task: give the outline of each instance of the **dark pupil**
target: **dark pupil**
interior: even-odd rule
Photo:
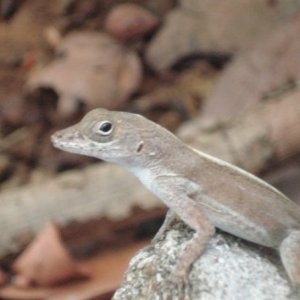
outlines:
[[[103,123],[100,127],[100,130],[103,132],[107,133],[108,132],[112,129],[112,124],[108,122]]]

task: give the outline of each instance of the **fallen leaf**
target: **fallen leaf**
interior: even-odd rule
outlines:
[[[110,109],[116,109],[121,108],[123,104],[138,87],[141,79],[141,67],[139,58],[134,52],[127,49],[109,36],[103,33],[88,31],[78,31],[68,35],[63,39],[56,51],[56,56],[50,64],[32,72],[28,79],[26,87],[29,94],[33,93],[38,90],[47,89],[53,90],[58,97],[57,111],[59,115],[65,117],[77,112],[83,104],[87,110],[97,107],[102,107]]]
[[[48,223],[46,226],[29,246],[24,251],[17,259],[14,263],[12,268],[16,274],[15,280],[14,281],[17,286],[25,287],[30,285],[51,286],[71,279],[90,276],[84,266],[74,260],[64,246],[57,227],[52,223]]]
[[[287,90],[293,88],[295,82],[300,81],[300,65],[294,62],[300,61],[300,16],[299,16],[274,29],[267,38],[259,38],[254,42],[253,46],[239,55],[231,62],[227,66],[209,95],[203,106],[202,110],[203,114],[212,115],[217,118],[227,118],[236,113],[252,106],[256,103],[262,100]]]
[[[221,1],[217,0],[202,1],[196,0],[181,0],[179,5],[168,13],[162,26],[150,43],[146,51],[146,58],[151,67],[158,71],[164,71],[169,68],[184,57],[197,54],[209,53],[213,53],[217,55],[231,55],[249,47],[258,36],[266,34],[276,26],[283,23],[290,18],[299,10],[300,2],[292,0],[274,1],[272,6],[271,1],[251,0],[238,1],[234,0]]]
[[[6,64],[15,64],[19,62],[24,63],[24,56],[27,56],[28,52],[34,53],[38,52],[40,54],[39,48],[44,44],[43,37],[43,32],[44,26],[49,26],[55,15],[53,9],[58,1],[51,1],[52,4],[35,0],[32,1],[26,2],[21,1],[18,8],[13,17],[9,22],[1,22],[0,31],[1,50],[0,53],[0,62]],[[7,4],[20,1],[6,1]],[[0,5],[3,5],[2,0]]]
[[[145,115],[151,119],[172,131],[173,131],[179,126],[181,122],[191,118],[199,114],[199,110],[202,104],[202,99],[206,98],[208,94],[215,82],[216,78],[216,72],[207,64],[202,62],[196,64],[179,74],[173,82],[162,84],[156,88],[148,91],[141,97],[137,98],[131,106],[131,108],[136,112]],[[158,112],[162,110],[162,114]]]
[[[13,285],[4,286],[4,287],[0,289],[0,297],[7,299],[41,299],[54,300],[75,299],[79,300],[92,299],[113,293],[115,289],[119,286],[123,278],[125,272],[128,266],[128,262],[133,257],[134,253],[146,245],[146,241],[114,250],[110,250],[84,261],[93,274],[94,276],[84,281],[75,281],[66,283],[58,286],[46,287],[29,287],[21,289]],[[108,297],[100,299],[109,299]]]
[[[107,32],[113,36],[123,41],[126,41],[130,39],[140,38],[153,30],[157,27],[159,23],[159,19],[153,14],[149,11],[138,5],[131,3],[125,3],[114,7],[107,17],[104,25]]]

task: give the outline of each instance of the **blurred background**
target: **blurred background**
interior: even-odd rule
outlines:
[[[133,177],[119,168],[93,159],[56,150],[51,146],[50,137],[52,133],[79,121],[86,112],[96,107],[139,113],[169,129],[190,145],[241,167],[267,180],[295,201],[300,203],[300,92],[300,2],[295,0],[247,0],[243,1],[197,0],[124,1],[104,0],[0,0],[0,278],[0,297],[7,299],[64,299],[76,295],[77,299],[109,299],[120,284],[130,258],[153,237],[164,217],[166,208]]]

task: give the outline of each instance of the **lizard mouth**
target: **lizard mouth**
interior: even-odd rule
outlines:
[[[102,149],[98,147],[98,149],[88,138],[75,128],[73,129],[72,127],[64,130],[59,131],[55,133],[51,136],[51,140],[54,147],[68,152],[83,155],[99,158]]]
[[[75,149],[76,147],[76,145],[70,141],[65,141],[62,139],[57,138],[57,136],[53,135],[52,134],[51,139],[52,143],[54,147],[62,150],[66,150],[68,151],[73,148]]]
[[[80,132],[76,131],[72,132],[73,133],[68,133],[63,130],[62,130],[55,133],[51,136],[51,140],[54,147],[57,148],[68,151],[73,152],[83,152],[85,143],[85,138]]]
[[[52,139],[52,143],[55,148],[66,151],[70,153],[72,153],[84,155],[90,156],[91,154],[84,146],[80,146],[77,144],[73,142],[66,142],[55,140],[53,137]]]

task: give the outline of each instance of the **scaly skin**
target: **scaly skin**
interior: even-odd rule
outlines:
[[[95,109],[90,112],[77,124],[64,130],[59,131],[52,136],[52,141],[55,147],[71,152],[95,157],[106,161],[118,164],[137,176],[143,184],[162,200],[171,210],[166,221],[167,225],[176,214],[195,231],[194,237],[187,243],[186,248],[178,264],[176,272],[178,276],[186,276],[190,266],[199,255],[204,251],[209,240],[214,233],[216,227],[244,239],[265,246],[274,248],[278,250],[285,268],[295,288],[300,286],[300,208],[276,189],[253,175],[230,164],[189,147],[167,130],[139,115],[122,112],[109,111],[102,109]]]

